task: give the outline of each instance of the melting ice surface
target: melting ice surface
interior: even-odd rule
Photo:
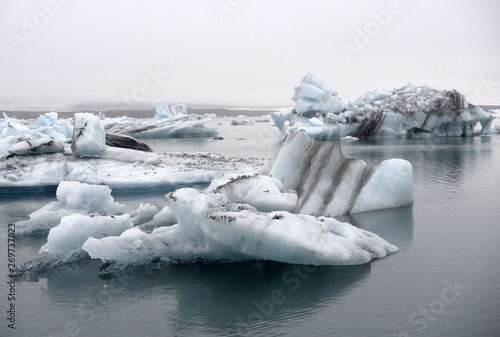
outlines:
[[[337,92],[316,75],[308,74],[296,88],[292,99],[295,103],[295,107],[274,113],[272,117],[282,133],[280,138],[284,141],[291,133],[302,129],[312,138],[319,140],[335,140],[348,136],[359,138],[367,138],[383,136],[396,137],[400,136],[415,137],[442,136],[470,136],[478,134],[488,134],[494,117],[480,108],[468,103],[465,97],[456,91],[441,91],[429,86],[414,86],[410,84],[396,87],[391,91],[377,90],[367,93],[353,101],[344,102],[338,96]]]
[[[385,256],[389,253],[397,251],[397,248],[376,235],[348,224],[329,218],[318,218],[306,215],[297,215],[286,212],[261,213],[249,206],[231,203],[223,194],[189,189],[180,189],[166,196],[167,203],[177,218],[179,224],[168,227],[161,227],[148,234],[136,228],[128,230],[118,237],[90,238],[83,244],[83,248],[92,257],[121,264],[145,263],[154,259],[165,261],[187,262],[201,259],[205,261],[271,260],[281,262],[320,265],[364,264],[375,258]]]

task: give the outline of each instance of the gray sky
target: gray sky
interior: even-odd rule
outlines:
[[[458,1],[415,0],[403,1],[220,0],[179,1],[59,0],[24,1],[2,0],[0,4],[0,64],[2,71],[0,78],[0,109],[43,108],[57,110],[82,107],[82,103],[96,103],[102,109],[150,106],[152,102],[164,98],[171,104],[247,107],[276,107],[291,106],[293,89],[308,72],[317,74],[338,91],[342,100],[353,99],[372,89],[387,89],[410,82],[416,85],[428,84],[440,89],[457,89],[475,103],[500,103],[500,0]]]

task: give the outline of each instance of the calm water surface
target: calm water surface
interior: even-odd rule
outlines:
[[[125,270],[108,279],[99,278],[100,261],[84,261],[54,269],[16,284],[16,331],[8,330],[6,320],[7,300],[6,258],[3,252],[0,294],[2,299],[0,336],[223,336],[246,335],[285,336],[495,336],[500,330],[500,220],[500,136],[425,140],[398,140],[342,143],[345,153],[374,165],[385,159],[397,157],[408,159],[414,166],[414,204],[408,207],[339,217],[378,234],[399,247],[399,252],[366,265],[347,267],[308,267],[258,261],[216,265],[174,265],[155,270]],[[173,140],[151,144],[156,151],[182,151],[207,150],[245,156],[257,155],[274,158],[279,150],[275,131],[255,131],[273,123],[256,124],[252,127],[231,127],[221,124],[223,140],[193,140],[184,143]],[[6,253],[6,224],[29,217],[29,213],[54,200],[53,194],[0,199],[1,225],[1,251]],[[16,250],[18,264],[39,257],[38,251],[45,239],[18,239]],[[115,195],[116,200],[134,210],[142,201],[164,206],[162,194]]]

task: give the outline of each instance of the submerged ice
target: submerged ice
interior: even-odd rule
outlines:
[[[336,91],[325,83],[321,78],[315,75],[308,74],[296,88],[292,99],[295,103],[295,107],[274,113],[272,117],[282,133],[280,138],[284,141],[291,133],[301,130],[305,131],[310,137],[319,140],[337,140],[343,137],[350,136],[360,138],[367,138],[383,136],[395,137],[402,136],[412,137],[433,136],[471,136],[477,134],[486,134],[490,132],[491,123],[494,117],[480,108],[468,103],[465,97],[456,91],[441,91],[429,86],[420,86],[408,85],[395,87],[391,90],[377,90],[366,93],[354,101],[345,102],[340,99]]]

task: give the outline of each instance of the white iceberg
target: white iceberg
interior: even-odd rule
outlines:
[[[101,120],[95,115],[84,113],[76,113],[74,116],[74,129],[72,138],[71,149],[74,155],[81,157],[102,157],[106,155],[106,134]]]
[[[280,151],[271,171],[271,176],[282,182],[284,188],[296,190],[298,195],[298,203],[293,213],[302,213],[320,216],[336,216],[349,213],[356,213],[405,206],[413,203],[413,180],[412,165],[408,161],[400,159],[392,159],[384,161],[374,168],[369,167],[364,161],[346,157],[342,152],[339,143],[324,142],[320,143],[309,137],[303,132],[298,132],[290,135]]]
[[[177,225],[155,229],[150,235],[137,228],[129,229],[118,237],[90,238],[83,244],[83,248],[91,257],[113,262],[123,265],[146,263],[156,259],[168,262],[189,262],[200,259],[206,262],[224,262],[246,260],[270,260],[288,263],[318,265],[335,265],[362,264],[396,251],[397,248],[376,235],[335,219],[305,215],[296,215],[286,212],[261,213],[247,208],[241,211],[239,205],[234,205],[222,194],[191,189],[181,189],[166,195],[167,204],[174,213],[178,221]]]
[[[238,125],[253,125],[254,123],[253,121],[247,118],[247,116],[243,115],[238,115],[237,117],[231,120],[231,125],[237,126]]]
[[[161,101],[154,102],[152,105],[155,110],[156,113],[154,119],[157,120],[165,119],[169,118],[173,116],[183,116],[187,115],[187,107],[183,104],[181,104],[175,105],[171,107],[167,104],[165,100],[161,100]]]
[[[435,136],[470,136],[489,133],[493,116],[476,106],[469,104],[464,96],[456,91],[440,91],[428,86],[416,86],[409,84],[405,86],[396,87],[391,91],[376,90],[365,94],[353,101],[344,102],[338,97],[337,92],[326,84],[317,76],[308,74],[296,89],[292,99],[295,103],[294,109],[286,109],[272,114],[273,119],[281,132],[281,140],[285,141],[289,134],[301,130],[305,131],[310,137],[319,140],[337,140],[344,137],[350,136],[362,139],[367,138],[384,136],[395,137],[404,136],[408,137]]]
[[[53,227],[58,225],[63,217],[77,213],[88,215],[115,215],[123,213],[124,205],[117,204],[111,195],[111,191],[107,186],[101,185],[92,185],[76,182],[64,181],[59,184],[56,194],[57,200],[37,210],[29,215],[30,219],[16,222],[16,234],[21,236],[28,235],[40,235],[45,234]]]

